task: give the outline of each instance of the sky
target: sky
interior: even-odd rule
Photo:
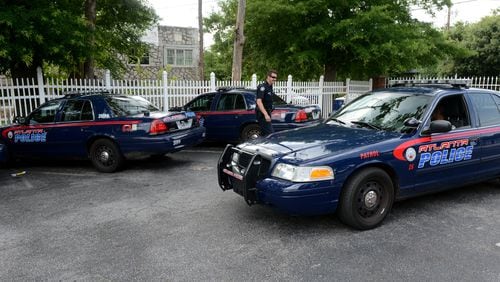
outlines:
[[[147,0],[161,18],[160,23],[162,25],[198,28],[198,0]],[[483,17],[492,14],[492,10],[500,7],[500,0],[451,0],[454,4],[451,9],[450,18],[450,24],[452,25],[458,21],[473,23],[478,21]],[[447,9],[436,13],[434,18],[428,15],[422,10],[418,9],[413,9],[413,15],[421,21],[432,22],[435,27],[443,27],[446,25],[448,12]],[[203,16],[206,17],[211,13],[218,10],[218,0],[203,0],[202,9]],[[209,46],[212,42],[210,34],[206,34],[204,37],[205,46]]]

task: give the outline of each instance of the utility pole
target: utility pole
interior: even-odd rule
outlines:
[[[198,0],[198,16],[199,22],[198,26],[199,32],[199,64],[198,62],[199,78],[200,80],[204,80],[204,48],[203,27],[202,6],[202,0]]]
[[[448,4],[448,8],[447,19],[446,30],[449,30],[450,29],[450,25],[451,11],[451,6],[453,4],[450,4],[449,6]]]
[[[239,0],[238,6],[238,10],[236,24],[235,34],[233,55],[232,74],[232,81],[240,81],[242,73],[242,65],[243,47],[245,39],[244,36],[244,24],[245,16],[246,0]]]
[[[87,26],[90,30],[90,34],[87,42],[88,46],[86,47],[92,50],[91,54],[86,57],[83,67],[83,77],[91,79],[95,78],[94,77],[94,68],[95,64],[94,60],[93,53],[95,46],[95,36],[96,14],[96,4],[97,0],[85,0],[84,4],[85,14],[85,18],[87,22]]]

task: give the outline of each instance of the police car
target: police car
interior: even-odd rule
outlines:
[[[234,88],[221,88],[215,92],[205,93],[198,96],[182,107],[173,108],[177,110],[187,110],[194,111],[200,120],[200,122],[206,129],[206,139],[214,141],[234,142],[243,141],[256,138],[261,135],[255,112],[256,104],[256,89]],[[271,114],[272,123],[275,131],[279,131],[307,126],[316,123],[321,120],[321,108],[317,105],[298,105],[288,104],[277,95],[273,95],[273,101],[274,109]]]
[[[204,140],[205,128],[200,127],[193,112],[162,112],[142,97],[99,92],[97,93],[73,93],[60,98],[49,101],[32,112],[25,118],[15,118],[13,125],[0,128],[0,164],[19,158],[85,158],[90,159],[96,169],[102,172],[114,172],[122,167],[126,159],[148,156],[160,155],[181,150],[186,147],[196,145]]]
[[[345,223],[357,229],[369,229],[378,226],[390,211],[395,200],[406,198],[500,177],[500,92],[468,88],[465,81],[410,81],[398,86],[371,92],[357,98],[323,122],[314,126],[272,134],[268,138],[255,140],[235,146],[228,145],[220,157],[218,165],[218,183],[223,190],[231,189],[242,196],[249,205],[258,203],[270,205],[289,214],[308,215],[337,212],[339,218]],[[443,111],[441,118],[435,113],[439,108]]]

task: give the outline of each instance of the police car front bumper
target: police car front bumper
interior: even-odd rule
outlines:
[[[218,179],[220,187],[224,190],[232,190],[243,197],[246,202],[250,205],[257,204],[264,204],[269,205],[285,213],[293,215],[311,215],[331,213],[336,210],[341,186],[333,180],[315,182],[297,183],[275,178],[269,177],[270,166],[270,162],[258,155],[246,153],[235,147],[228,145],[219,159],[218,166]],[[233,157],[234,153],[240,154],[240,157]],[[245,157],[241,157],[244,153]]]

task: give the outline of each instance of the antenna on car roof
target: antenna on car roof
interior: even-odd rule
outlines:
[[[417,79],[413,80],[389,80],[389,87],[407,86],[419,86],[438,87],[449,86],[455,88],[469,88],[471,81],[470,79]]]

